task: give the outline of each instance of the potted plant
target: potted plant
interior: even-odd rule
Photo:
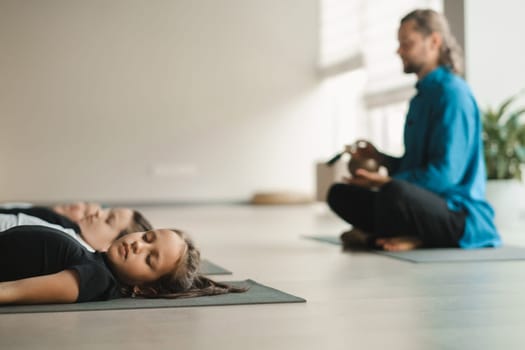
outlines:
[[[483,136],[485,160],[487,169],[487,177],[489,180],[494,179],[522,179],[522,165],[525,164],[525,124],[521,117],[525,112],[525,108],[510,110],[510,107],[521,94],[517,94],[504,101],[497,109],[489,108],[482,112],[483,124]]]
[[[522,182],[522,173],[525,162],[525,120],[521,117],[525,116],[525,107],[513,108],[515,102],[523,91],[505,100],[498,108],[489,107],[482,111],[483,131],[483,143],[488,182],[487,187],[487,199],[494,208],[496,213],[496,225],[501,226],[508,226],[515,223],[521,216],[525,216],[524,207],[525,188]]]

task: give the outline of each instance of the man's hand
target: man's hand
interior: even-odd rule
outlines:
[[[365,140],[359,139],[352,144],[345,147],[345,151],[349,153],[352,158],[361,159],[365,159],[372,158],[376,160],[381,166],[383,162],[383,157],[382,153],[378,151],[376,147],[370,142]]]
[[[364,169],[357,169],[354,177],[349,178],[345,176],[344,180],[346,183],[368,188],[380,187],[391,181],[391,177],[383,175],[379,173],[375,172],[370,172]]]

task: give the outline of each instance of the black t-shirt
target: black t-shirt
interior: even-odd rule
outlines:
[[[0,214],[19,214],[21,213],[39,218],[47,222],[61,226],[67,228],[73,229],[76,233],[80,233],[80,229],[78,225],[66,217],[55,212],[51,209],[46,207],[42,207],[34,206],[35,207],[21,208],[12,208],[8,209],[0,208]]]
[[[0,282],[56,273],[66,269],[74,270],[78,273],[80,282],[79,294],[77,302],[101,300],[106,300],[120,297],[119,284],[109,268],[106,255],[98,252],[92,253],[83,248],[77,241],[61,231],[52,228],[41,226],[17,226],[0,233]]]

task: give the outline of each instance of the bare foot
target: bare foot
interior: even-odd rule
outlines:
[[[418,238],[414,236],[398,236],[400,237],[384,238],[378,238],[376,241],[376,245],[382,248],[387,251],[405,251],[412,250],[418,248],[422,246],[422,241]]]
[[[352,229],[341,234],[340,238],[344,246],[351,247],[360,247],[364,248],[367,247],[369,240],[370,235],[361,230],[356,228]]]

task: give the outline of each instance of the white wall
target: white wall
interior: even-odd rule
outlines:
[[[246,200],[254,191],[262,189],[290,189],[313,192],[313,161],[332,154],[331,125],[323,114],[316,72],[318,41],[318,0],[23,0],[0,0],[0,200],[54,201],[80,199],[112,201]]]
[[[523,21],[523,16],[525,12],[525,4],[519,0],[501,0],[497,1],[485,0],[465,0],[465,15],[466,59],[467,77],[482,108],[488,105],[498,104],[508,97],[525,88],[525,47],[524,43],[525,27]]]

